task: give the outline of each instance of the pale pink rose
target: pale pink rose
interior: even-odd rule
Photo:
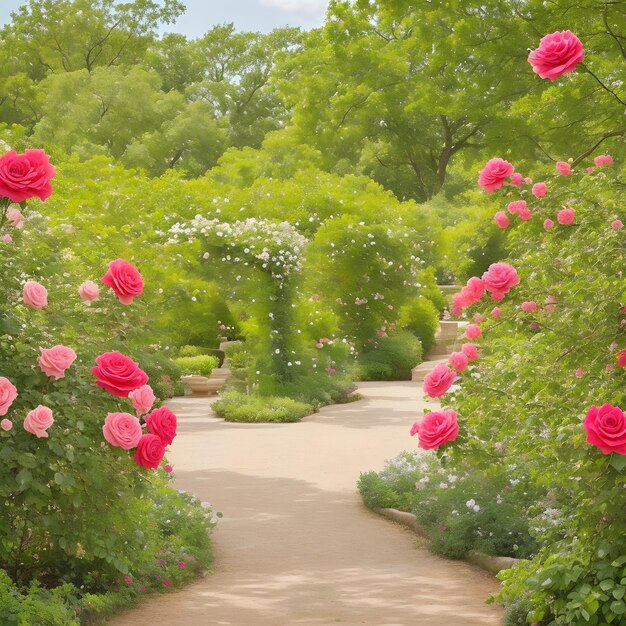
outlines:
[[[530,177],[525,177],[523,180],[524,184],[528,185],[532,185],[533,181]]]
[[[105,440],[112,445],[127,450],[131,449],[137,446],[143,434],[141,425],[137,417],[127,413],[109,413],[106,418],[102,429]]]
[[[543,224],[543,226],[545,230],[549,230],[553,228],[554,226],[554,221],[550,219],[546,219]]]
[[[492,310],[491,315],[496,319],[500,317],[502,312],[500,308],[496,306]]]
[[[516,214],[521,210],[527,208],[527,203],[523,200],[519,200],[511,202],[507,205],[507,210],[512,214]]]
[[[611,224],[611,228],[618,230],[622,228],[623,227],[623,223],[619,220],[614,220]]]
[[[509,218],[507,216],[503,211],[499,211],[494,215],[494,219],[498,226],[503,229],[507,228],[510,224]]]
[[[99,299],[99,288],[97,284],[90,280],[85,281],[79,286],[78,291],[80,298],[85,302],[90,303]]]
[[[563,225],[568,225],[574,222],[575,216],[575,211],[570,208],[565,208],[558,212],[557,217],[558,222]]]
[[[453,294],[451,303],[450,312],[453,316],[457,317],[461,316],[463,310],[463,306],[464,298],[461,293]]]
[[[534,71],[542,78],[546,78],[552,81],[561,76],[574,71],[577,65],[584,60],[583,44],[570,30],[558,32],[558,31],[543,37],[538,48],[530,52],[528,60]]]
[[[10,431],[13,427],[13,422],[10,420],[5,418],[0,421],[0,428],[1,428],[5,431]]]
[[[484,316],[480,314],[476,314],[473,319],[474,323],[479,324],[483,322],[484,320]]]
[[[510,180],[511,184],[516,186],[521,187],[523,183],[523,178],[521,174],[519,173],[514,173],[510,176]]]
[[[527,221],[531,219],[533,214],[532,213],[530,209],[525,208],[520,210],[518,213],[519,218],[524,221]]]
[[[557,309],[555,304],[548,304],[544,306],[545,310],[551,313],[552,312]]]
[[[595,168],[593,167],[587,167],[586,170],[587,174],[592,174],[595,170]]]
[[[0,236],[0,241],[7,243],[12,243],[13,241],[13,239],[10,234],[6,234],[1,237]]]
[[[315,347],[318,349],[322,349],[324,346],[325,345],[319,342],[317,342]]]
[[[487,291],[492,293],[492,297],[496,300],[501,300],[508,291],[513,287],[519,284],[520,280],[516,270],[509,264],[500,262],[500,263],[491,264],[487,271],[483,274],[482,278]]]
[[[607,155],[600,155],[594,158],[594,162],[597,167],[601,167],[607,165],[613,165],[614,161],[611,155],[605,154]]]
[[[556,168],[559,173],[563,176],[567,176],[570,175],[572,170],[570,165],[566,162],[562,161],[558,161],[556,164]]]
[[[545,301],[548,303],[557,303],[558,301],[558,297],[553,295],[548,295],[550,296],[547,296]]]
[[[449,358],[449,362],[452,368],[459,373],[465,370],[468,365],[469,360],[467,356],[462,352],[453,352]]]
[[[29,412],[25,418],[23,426],[26,431],[40,438],[47,438],[48,436],[47,429],[51,427],[54,422],[53,415],[51,409],[40,404],[37,408]]]
[[[13,207],[9,207],[6,212],[6,217],[11,223],[13,227],[20,229],[24,226],[25,218],[22,214],[17,208]]]
[[[47,291],[45,287],[39,283],[31,280],[26,282],[23,289],[23,293],[24,303],[28,306],[34,309],[42,309],[48,305],[47,298]]]
[[[584,371],[582,368],[578,368],[575,372],[576,377],[580,379],[581,378],[584,376]]]
[[[477,360],[478,356],[478,351],[476,345],[472,343],[466,343],[462,345],[461,351],[467,356],[469,361]]]
[[[512,164],[507,161],[500,158],[495,158],[488,161],[483,169],[479,174],[478,185],[482,187],[488,192],[492,192],[501,187],[504,183],[507,177],[511,176],[514,172],[514,168]]]
[[[471,340],[475,339],[482,335],[482,332],[480,328],[477,324],[469,324],[465,331],[465,337]]]
[[[535,311],[539,308],[538,307],[537,303],[534,301],[526,301],[521,304],[521,307],[522,311],[529,312]]]
[[[542,182],[540,182],[533,185],[531,192],[535,197],[542,197],[546,195],[547,191],[547,187],[546,183]]]
[[[58,345],[48,349],[40,348],[40,355],[37,359],[42,372],[48,376],[57,380],[64,377],[66,370],[70,367],[77,357],[76,353],[72,349],[62,345]]]
[[[443,395],[448,391],[457,375],[444,364],[440,363],[428,374],[426,376],[423,382],[423,389],[426,394],[432,397],[439,397]]]
[[[534,321],[530,323],[530,329],[533,330],[537,330],[539,327],[538,323]]]
[[[0,416],[6,415],[11,405],[18,395],[17,388],[6,378],[0,376]]]
[[[150,411],[156,399],[155,395],[152,389],[149,385],[144,385],[130,392],[128,396],[132,403],[138,415],[144,414]]]
[[[470,306],[478,302],[483,297],[485,289],[482,280],[476,277],[471,277],[458,295],[456,294],[456,301],[453,296],[453,304],[457,304],[463,308]]]

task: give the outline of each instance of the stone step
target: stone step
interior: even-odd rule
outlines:
[[[424,361],[412,369],[412,381],[416,381],[419,382],[423,381],[427,374],[431,372],[435,367],[441,363],[447,363],[448,359],[447,357],[445,358],[438,358],[431,360]]]

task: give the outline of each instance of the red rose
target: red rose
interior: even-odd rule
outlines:
[[[626,367],[626,349],[623,349],[618,352],[616,356],[619,368],[620,367]]]
[[[605,454],[616,452],[620,454],[626,454],[626,415],[621,408],[607,404],[600,406],[592,406],[589,410],[586,416],[583,424],[587,434],[587,442],[597,447]]]
[[[56,174],[55,168],[49,163],[49,158],[42,149],[29,149],[23,154],[17,154],[14,150],[0,156],[0,196],[8,197],[12,202],[18,203],[33,197],[38,197],[43,201],[53,193],[50,181]]]
[[[168,407],[163,407],[153,411],[144,418],[146,422],[148,430],[151,434],[157,435],[162,441],[165,446],[171,444],[176,435],[177,427],[177,417]]]
[[[156,469],[159,465],[165,454],[165,446],[159,437],[153,434],[144,434],[139,441],[134,459],[137,464],[148,469]]]
[[[113,395],[120,397],[128,397],[130,392],[146,384],[149,379],[146,373],[141,370],[138,364],[128,357],[116,351],[101,354],[96,360],[96,367],[91,368],[91,371],[97,379],[97,384]]]
[[[101,280],[101,282],[111,287],[116,294],[121,303],[127,305],[131,304],[134,297],[141,295],[144,285],[141,275],[135,267],[123,259],[118,259],[109,263],[109,270]]]
[[[459,430],[456,411],[451,410],[432,412],[425,416],[421,422],[416,422],[411,429],[411,435],[418,434],[419,442],[418,446],[425,450],[435,449],[447,442],[452,441],[457,437]]]

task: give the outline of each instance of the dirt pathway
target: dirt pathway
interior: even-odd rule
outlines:
[[[355,488],[360,472],[383,467],[384,460],[416,445],[407,432],[422,403],[419,383],[362,383],[359,388],[365,399],[351,404],[330,406],[296,424],[272,425],[229,424],[212,417],[208,399],[176,399],[169,404],[179,417],[179,435],[169,457],[176,471],[176,485],[207,501],[224,514],[213,536],[216,555],[214,574],[182,590],[150,599],[139,608],[111,621],[111,626],[163,626],[339,624],[389,626],[431,626],[496,625],[502,623],[501,609],[483,604],[485,597],[499,586],[492,577],[468,565],[441,559],[415,546],[415,537],[407,530],[381,518],[365,509]]]

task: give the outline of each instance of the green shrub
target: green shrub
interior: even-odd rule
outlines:
[[[301,376],[292,381],[281,386],[277,390],[283,395],[305,404],[311,405],[315,408],[338,402],[343,402],[347,400],[348,395],[356,389],[355,385],[351,382],[341,378],[327,375],[324,373],[316,373],[308,376]]]
[[[360,355],[357,360],[359,379],[364,380],[410,380],[412,368],[421,362],[422,354],[422,347],[418,338],[410,332],[402,331],[389,336],[380,338]]]
[[[234,391],[230,391],[223,394],[218,401],[212,405],[213,410],[227,421],[256,423],[271,422],[298,422],[305,416],[314,412],[314,408],[310,405],[299,402],[287,397],[265,396],[254,396]]]
[[[182,374],[181,369],[174,359],[170,358],[166,352],[157,352],[153,350],[139,349],[135,352],[142,363],[142,367],[149,377],[149,383],[157,397],[163,400],[179,395],[183,395],[183,387],[179,380]]]
[[[204,355],[198,355],[200,356],[180,357],[174,360],[181,370],[182,375],[197,375],[209,377],[214,369],[218,366],[219,362],[218,358],[214,356]]]
[[[180,348],[178,352],[178,357],[192,357],[204,355],[209,354],[212,349],[207,347],[192,345],[185,345]]]
[[[402,328],[411,332],[420,340],[424,355],[434,346],[436,333],[439,328],[439,312],[434,304],[428,299],[420,296],[401,307],[399,324]]]
[[[403,504],[401,496],[379,476],[377,472],[372,471],[361,474],[358,483],[358,487],[364,502],[367,507],[372,509],[385,508],[392,508],[403,509]]]

